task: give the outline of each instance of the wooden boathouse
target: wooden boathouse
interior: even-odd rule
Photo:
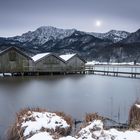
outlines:
[[[4,50],[5,51],[0,52],[0,73],[21,73],[28,72],[32,70],[30,66],[33,64],[33,60],[27,55],[23,52],[17,48],[15,47],[11,47]]]
[[[4,77],[6,73],[9,73],[9,75],[30,75],[59,74],[83,73],[94,74],[112,75],[115,76],[125,76],[132,77],[137,78],[135,77],[140,77],[140,66],[138,65],[86,65],[86,61],[76,54],[67,54],[58,56],[58,55],[51,53],[44,53],[36,54],[35,56],[31,57],[18,48],[14,47],[10,47],[0,52],[0,75],[4,74]]]
[[[66,64],[65,68],[66,67],[65,71],[66,69],[66,72],[73,73],[78,73],[76,72],[84,73],[85,71],[85,65],[86,61],[83,59],[77,54],[68,54],[64,55],[60,55],[59,57],[63,59],[66,63]]]
[[[51,53],[39,53],[32,57],[29,56],[18,48],[14,47],[10,47],[1,52],[0,53],[0,73],[10,73],[13,75],[33,75],[48,74],[59,73],[57,74],[76,73],[84,73],[85,71],[85,65],[86,61],[76,54],[70,54],[58,56],[58,55]]]
[[[32,58],[34,62],[33,67],[33,71],[36,72],[40,72],[55,73],[60,73],[65,72],[65,68],[66,62],[64,60],[57,56],[51,53],[41,53],[39,54],[38,54],[32,57]]]

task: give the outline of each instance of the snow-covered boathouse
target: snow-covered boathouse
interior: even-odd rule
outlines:
[[[33,61],[32,61],[31,57],[30,57],[27,55],[22,51],[15,47],[10,47],[0,52],[0,73],[22,73],[31,71],[32,68],[29,66],[32,66]]]
[[[72,54],[64,55],[59,56],[52,53],[44,53],[36,54],[35,56],[31,57],[18,48],[14,47],[10,47],[0,52],[0,73],[9,73],[15,75],[38,75],[42,73],[44,74],[56,73],[60,74],[71,73],[83,73],[85,70],[85,60],[84,60],[76,54]]]
[[[41,54],[37,54],[34,56],[32,58],[34,62],[34,71],[37,72],[44,72],[53,73],[57,72],[62,73],[60,72],[65,72],[65,64],[66,62],[62,59],[54,54],[50,53],[39,53]]]
[[[66,69],[65,67],[66,72],[71,73],[75,73],[79,72],[82,73],[80,72],[84,73],[85,71],[85,64],[87,62],[83,59],[77,54],[67,54],[65,55],[60,55],[59,57],[63,59],[66,63]]]

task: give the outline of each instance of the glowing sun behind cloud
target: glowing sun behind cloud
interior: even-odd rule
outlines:
[[[96,28],[97,27],[100,27],[102,24],[103,23],[99,20],[98,19],[95,23]]]

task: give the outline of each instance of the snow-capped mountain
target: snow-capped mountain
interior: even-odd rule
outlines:
[[[23,34],[23,35],[10,38],[10,39],[24,43],[22,42],[32,42],[33,45],[42,45],[49,41],[50,40],[60,40],[70,36],[76,31],[78,30],[74,29],[61,29],[50,26],[43,26],[39,28],[34,31],[31,32],[31,31],[28,32]],[[110,40],[114,43],[115,41],[115,43],[120,41],[124,39],[125,38],[127,38],[130,33],[124,31],[120,31],[112,30],[106,33],[90,33],[78,31],[78,32],[87,34],[92,35],[98,38],[102,39],[106,39]]]
[[[135,32],[130,34],[126,39],[122,40],[123,43],[140,43],[140,29]]]
[[[75,29],[61,29],[49,26],[43,26],[34,31],[30,31],[20,36],[13,37],[7,38],[0,38],[0,50],[2,50],[8,47],[13,46],[20,47],[23,51],[27,52],[31,56],[38,53],[47,52],[54,52],[59,54],[70,53],[77,53],[81,56],[87,60],[93,60],[109,62],[109,61],[116,62],[123,62],[123,61],[127,62],[137,60],[135,61],[140,62],[140,28],[139,30],[135,32],[130,34],[130,33],[124,31],[120,31],[112,30],[106,33],[90,33],[79,31]]]
[[[128,37],[130,34],[129,32],[123,31],[112,30],[106,33],[89,33],[92,35],[98,38],[104,39],[108,39],[115,43],[120,41]]]
[[[37,44],[42,45],[48,41],[50,40],[54,40],[58,39],[59,40],[69,36],[72,35],[75,30],[76,29],[61,29],[50,26],[43,26],[41,27],[36,30],[32,32],[30,31],[26,33],[21,36],[18,36],[11,38],[17,41],[24,42],[34,42],[34,44]]]

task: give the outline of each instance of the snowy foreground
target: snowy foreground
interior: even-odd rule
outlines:
[[[58,136],[57,133],[58,128],[61,129],[66,129],[70,127],[70,126],[63,118],[59,116],[54,113],[44,112],[32,112],[30,115],[26,116],[23,117],[24,122],[23,120],[21,127],[24,128],[24,132],[23,134],[25,139],[28,140],[56,140],[54,139],[61,140],[84,140],[82,139],[91,140],[140,140],[140,132],[136,131],[119,131],[115,129],[105,130],[103,128],[103,124],[101,120],[95,120],[91,122],[84,127],[74,136]]]

